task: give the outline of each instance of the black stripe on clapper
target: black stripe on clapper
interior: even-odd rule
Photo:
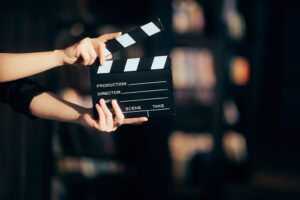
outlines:
[[[125,64],[126,66],[127,59],[123,59],[125,60],[113,60],[113,63],[111,68],[110,73],[119,73],[124,72]]]
[[[166,61],[164,69],[171,69],[171,58],[172,57],[168,56]]]
[[[97,74],[97,71],[100,64],[99,61],[99,59],[95,59],[97,60],[90,66],[90,74]]]
[[[151,66],[153,62],[154,58],[154,57],[152,58],[142,58],[139,63],[138,67],[138,71],[149,71],[151,70]]]
[[[114,40],[111,40],[107,42],[106,43],[106,47],[111,53],[112,54],[120,50],[120,49],[124,49],[124,48],[116,39],[112,39]]]
[[[145,38],[150,37],[152,36],[148,36],[141,28],[138,28],[128,33],[135,41],[139,41]]]

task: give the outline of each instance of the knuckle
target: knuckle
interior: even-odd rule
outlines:
[[[79,45],[84,46],[89,43],[90,39],[89,37],[85,37],[87,38],[82,39],[79,44]]]
[[[85,46],[83,41],[79,41],[81,42],[77,45],[77,48],[82,50],[84,47]]]
[[[91,41],[89,40],[92,38],[89,37],[87,37],[82,40],[85,42]]]
[[[80,41],[79,46],[80,48],[81,46],[81,48],[85,46],[86,42],[84,39]]]

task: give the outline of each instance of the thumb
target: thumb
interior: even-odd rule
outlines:
[[[84,119],[82,124],[88,127],[93,127],[94,129],[97,125],[97,122],[93,119],[91,115],[86,115],[85,114]]]

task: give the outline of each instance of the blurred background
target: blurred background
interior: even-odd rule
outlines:
[[[172,200],[217,199],[300,199],[300,123],[300,78],[300,67],[298,62],[300,27],[300,2],[291,0],[270,1],[256,0],[159,0],[130,1],[112,0],[107,1],[93,0],[9,0],[3,0],[0,9],[0,48],[6,52],[26,52],[43,51],[64,48],[86,37],[92,37],[116,31],[126,32],[159,17],[165,28],[164,32],[115,54],[114,59],[155,56],[168,54],[172,56],[173,79],[176,113],[174,117],[153,118],[143,125],[120,127],[117,132],[109,134],[99,133],[81,126],[39,119],[31,120],[15,112],[6,105],[0,104],[0,199],[9,200],[18,199],[25,200],[114,199],[168,199]],[[65,66],[31,77],[47,89],[68,100],[87,107],[92,106],[88,67]]]

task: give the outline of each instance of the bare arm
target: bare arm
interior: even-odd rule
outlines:
[[[63,51],[57,50],[55,51],[44,52],[34,53],[21,53],[17,54],[13,53],[0,53],[0,82],[10,81],[26,77],[37,74],[63,64],[63,60],[61,55]]]
[[[100,100],[99,104],[96,104],[96,108],[98,112],[99,116],[99,120],[94,119],[92,113],[92,108],[85,108],[72,103],[66,101],[60,98],[49,92],[45,92],[33,98],[30,105],[30,109],[33,115],[41,118],[54,120],[58,121],[69,122],[80,124],[88,127],[96,129],[102,132],[107,132],[116,131],[117,127],[123,124],[132,124],[139,123],[147,121],[147,117],[136,118],[132,118],[124,119],[124,116],[121,110],[116,101],[113,101],[112,104],[116,117],[114,118],[105,103],[104,100]]]
[[[4,82],[11,81],[40,73],[61,65],[68,64],[73,64],[79,60],[79,58],[83,58],[82,59],[81,65],[91,65],[95,60],[98,56],[100,60],[100,64],[103,65],[106,59],[110,59],[112,55],[105,57],[105,43],[109,40],[113,39],[121,35],[120,31],[119,33],[106,34],[101,36],[97,38],[86,38],[71,46],[63,50],[56,50],[47,52],[29,53],[0,53],[0,82]]]

